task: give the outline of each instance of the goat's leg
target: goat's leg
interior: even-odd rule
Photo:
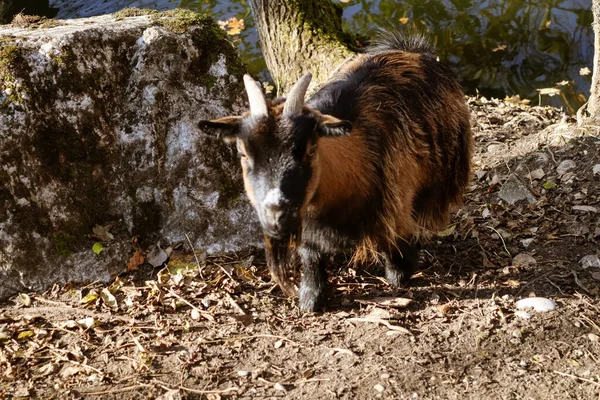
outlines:
[[[299,305],[301,310],[307,312],[315,312],[321,309],[324,305],[327,298],[327,282],[326,261],[317,250],[306,246],[303,246],[298,249],[298,253],[301,259],[303,275],[299,292]]]
[[[401,240],[397,244],[397,248],[389,252],[385,252],[385,273],[387,281],[392,285],[397,287],[402,286],[408,282],[413,272],[417,269],[419,258],[420,244],[419,242],[413,243]]]

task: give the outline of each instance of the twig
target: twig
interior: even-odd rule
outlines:
[[[88,365],[74,360],[70,360],[66,355],[60,354],[61,349],[49,349],[49,351],[63,361],[67,361],[68,362],[86,369],[91,370],[101,375],[105,375],[102,371],[98,369]],[[61,350],[64,351],[66,350]]]
[[[240,389],[236,387],[231,387],[226,389],[218,390],[201,390],[189,388],[180,385],[174,388],[170,388],[169,384],[166,383],[157,379],[153,379],[152,382],[161,385],[164,389],[169,390],[174,390],[178,389],[192,393],[201,394],[221,394],[235,391],[239,391]]]
[[[368,322],[385,325],[388,329],[395,331],[398,331],[406,334],[413,335],[408,329],[395,325],[394,325],[387,321],[383,319],[379,318],[370,318],[366,317],[368,318],[351,318],[347,319],[347,321],[352,322]]]
[[[491,227],[488,226],[488,228],[492,230],[498,235],[502,242],[503,246],[505,250],[512,259],[512,255],[511,254],[507,248],[504,240],[502,236],[495,228]]]
[[[590,292],[579,280],[575,271],[572,271],[572,275],[574,276],[575,283],[587,293],[589,294]]]
[[[198,271],[201,278],[201,279],[205,279],[204,278],[202,273],[203,267],[200,266],[200,263],[195,251],[194,247],[189,237],[186,232],[186,234],[184,234],[189,244],[193,254],[197,263]]]
[[[226,296],[231,305],[240,315],[247,316],[247,314],[243,309],[232,297],[229,293],[225,293]]]
[[[600,387],[600,383],[589,379],[584,378],[574,375],[558,371],[554,370],[553,372],[557,374],[573,378],[579,380],[594,384],[595,385],[599,387]]]
[[[215,320],[213,316],[209,314],[204,312],[182,297],[174,292],[172,289],[169,289],[168,292],[195,310],[203,317],[209,321],[211,322],[215,322]]]
[[[90,392],[80,391],[81,394],[88,395],[102,395],[120,393],[135,390],[141,388],[150,387],[153,385],[145,384],[137,384],[139,385],[135,385],[122,388],[96,392]]]
[[[600,326],[599,326],[591,319],[585,315],[581,315],[581,317],[589,323],[600,333]]]
[[[273,338],[283,340],[295,346],[304,347],[288,338],[281,336],[274,335],[270,334],[259,334],[261,335],[242,336],[227,338],[216,339],[208,340],[203,340],[199,343],[205,343],[209,344],[214,343],[218,343],[231,341],[246,340],[258,338]]]
[[[61,302],[49,300],[37,295],[32,295],[34,296],[30,296],[35,300],[40,302],[57,306],[69,307],[63,302]]]

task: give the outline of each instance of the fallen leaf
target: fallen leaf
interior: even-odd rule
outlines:
[[[97,242],[92,246],[92,250],[95,254],[99,255],[103,250],[103,246],[102,243],[98,242]]]
[[[147,262],[154,267],[159,267],[167,261],[169,257],[170,248],[167,249],[167,252],[160,247],[160,243],[155,244],[157,245],[152,246],[146,257]]]
[[[35,334],[35,332],[30,330],[28,330],[19,333],[17,339],[20,340],[24,340],[34,336]]]
[[[136,250],[132,256],[130,258],[127,265],[127,269],[128,271],[132,271],[137,270],[140,265],[144,263],[145,258],[143,253],[141,251],[137,250]]]
[[[118,310],[118,304],[116,299],[114,295],[106,288],[104,288],[101,292],[101,297],[103,301],[111,310],[116,311]]]
[[[81,327],[85,329],[87,329],[94,328],[97,324],[96,320],[94,318],[90,317],[86,317],[77,321],[77,324]]]
[[[550,97],[560,94],[561,92],[559,89],[555,88],[543,88],[541,89],[537,89],[540,95],[547,95]]]
[[[502,51],[506,49],[507,47],[507,45],[499,45],[491,51],[495,52]]]
[[[405,25],[406,24],[409,22],[409,18],[405,17],[401,17],[400,19],[399,17],[399,22],[400,22]]]
[[[78,302],[81,304],[88,304],[98,299],[99,295],[97,292],[91,291]]]
[[[31,299],[28,295],[24,293],[20,293],[18,296],[19,301],[25,306],[28,307],[31,305]]]
[[[591,74],[591,70],[587,67],[585,67],[580,69],[579,74],[582,76],[590,75]]]
[[[395,308],[403,308],[409,305],[413,300],[408,298],[396,297],[375,297],[377,298],[361,300],[361,299],[356,300],[356,302],[364,304],[374,304],[378,306],[388,307]]]
[[[109,230],[111,226],[107,226],[95,225],[92,231],[93,235],[92,236],[100,241],[106,242],[114,239],[114,237],[109,231]]]

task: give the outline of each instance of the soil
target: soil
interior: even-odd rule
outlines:
[[[331,300],[324,314],[304,314],[270,282],[261,253],[212,258],[175,248],[166,267],[154,269],[141,262],[148,256],[138,251],[129,263],[131,270],[107,286],[100,284],[57,286],[44,294],[20,294],[0,306],[0,398],[111,399],[248,398],[335,399],[391,398],[401,399],[600,399],[600,262],[597,257],[600,234],[600,165],[600,150],[596,127],[576,128],[572,119],[558,110],[471,97],[474,133],[477,141],[474,174],[464,205],[453,214],[452,225],[423,246],[420,270],[403,290],[389,287],[378,267],[352,269],[339,262],[331,269]],[[515,300],[534,296],[547,298],[557,303],[554,311],[517,310]]]

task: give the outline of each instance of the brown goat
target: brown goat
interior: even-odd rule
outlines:
[[[366,54],[358,55],[341,67],[332,78],[304,104],[304,97],[311,78],[310,74],[303,77],[292,88],[287,99],[266,100],[259,84],[246,74],[244,80],[250,103],[250,112],[243,115],[201,122],[200,127],[216,130],[226,141],[236,141],[241,158],[246,192],[257,212],[265,237],[268,264],[274,278],[286,293],[292,293],[286,273],[292,255],[299,255],[303,268],[303,276],[299,294],[301,310],[318,311],[326,299],[326,255],[351,246],[355,247],[354,260],[376,259],[384,261],[388,282],[398,286],[408,280],[418,261],[419,238],[448,224],[450,205],[459,203],[469,179],[473,142],[468,113],[462,90],[450,71],[433,57],[427,42],[420,36],[405,37],[393,32],[385,34]]]

